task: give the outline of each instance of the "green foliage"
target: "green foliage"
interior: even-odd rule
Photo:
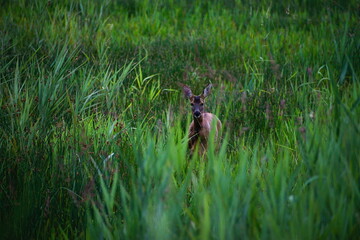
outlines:
[[[181,1],[175,0],[67,1],[4,1],[1,9],[0,80],[0,232],[2,238],[10,238],[171,239],[350,239],[360,235],[360,161],[357,148],[360,144],[360,85],[359,81],[360,57],[359,15],[357,2],[297,1],[270,2],[265,0],[247,1]],[[183,98],[177,82],[186,83],[196,95],[211,81],[215,87],[206,102],[207,108],[221,119],[223,126],[220,146],[211,143],[206,156],[190,155],[187,150],[187,132],[190,121],[189,104]]]

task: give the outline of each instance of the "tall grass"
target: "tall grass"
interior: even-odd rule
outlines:
[[[358,236],[360,197],[359,187],[360,163],[358,155],[360,104],[359,65],[360,41],[356,0],[343,3],[320,1],[287,1],[279,4],[267,1],[116,1],[37,1],[5,1],[1,10],[0,123],[0,232],[3,239],[13,238],[168,239],[315,239],[352,239]],[[187,149],[187,131],[191,118],[188,105],[175,82],[187,83],[198,93],[209,81],[215,85],[214,91],[207,101],[206,106],[222,120],[224,128],[219,149],[211,143],[206,156],[189,155]]]

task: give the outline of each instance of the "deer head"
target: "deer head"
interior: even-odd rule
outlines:
[[[189,86],[181,84],[183,91],[184,94],[187,99],[189,99],[191,104],[193,117],[196,118],[196,119],[201,117],[204,112],[204,107],[205,99],[210,93],[212,86],[212,84],[210,84],[206,87],[201,95],[193,95],[193,94]]]

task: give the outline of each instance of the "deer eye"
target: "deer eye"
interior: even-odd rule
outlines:
[[[205,104],[203,103],[199,104],[202,106]]]
[[[191,102],[191,106],[194,106],[193,102],[192,104]]]

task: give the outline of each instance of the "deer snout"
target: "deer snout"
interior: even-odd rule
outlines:
[[[194,117],[199,118],[201,116],[201,112],[199,111],[194,111]]]

